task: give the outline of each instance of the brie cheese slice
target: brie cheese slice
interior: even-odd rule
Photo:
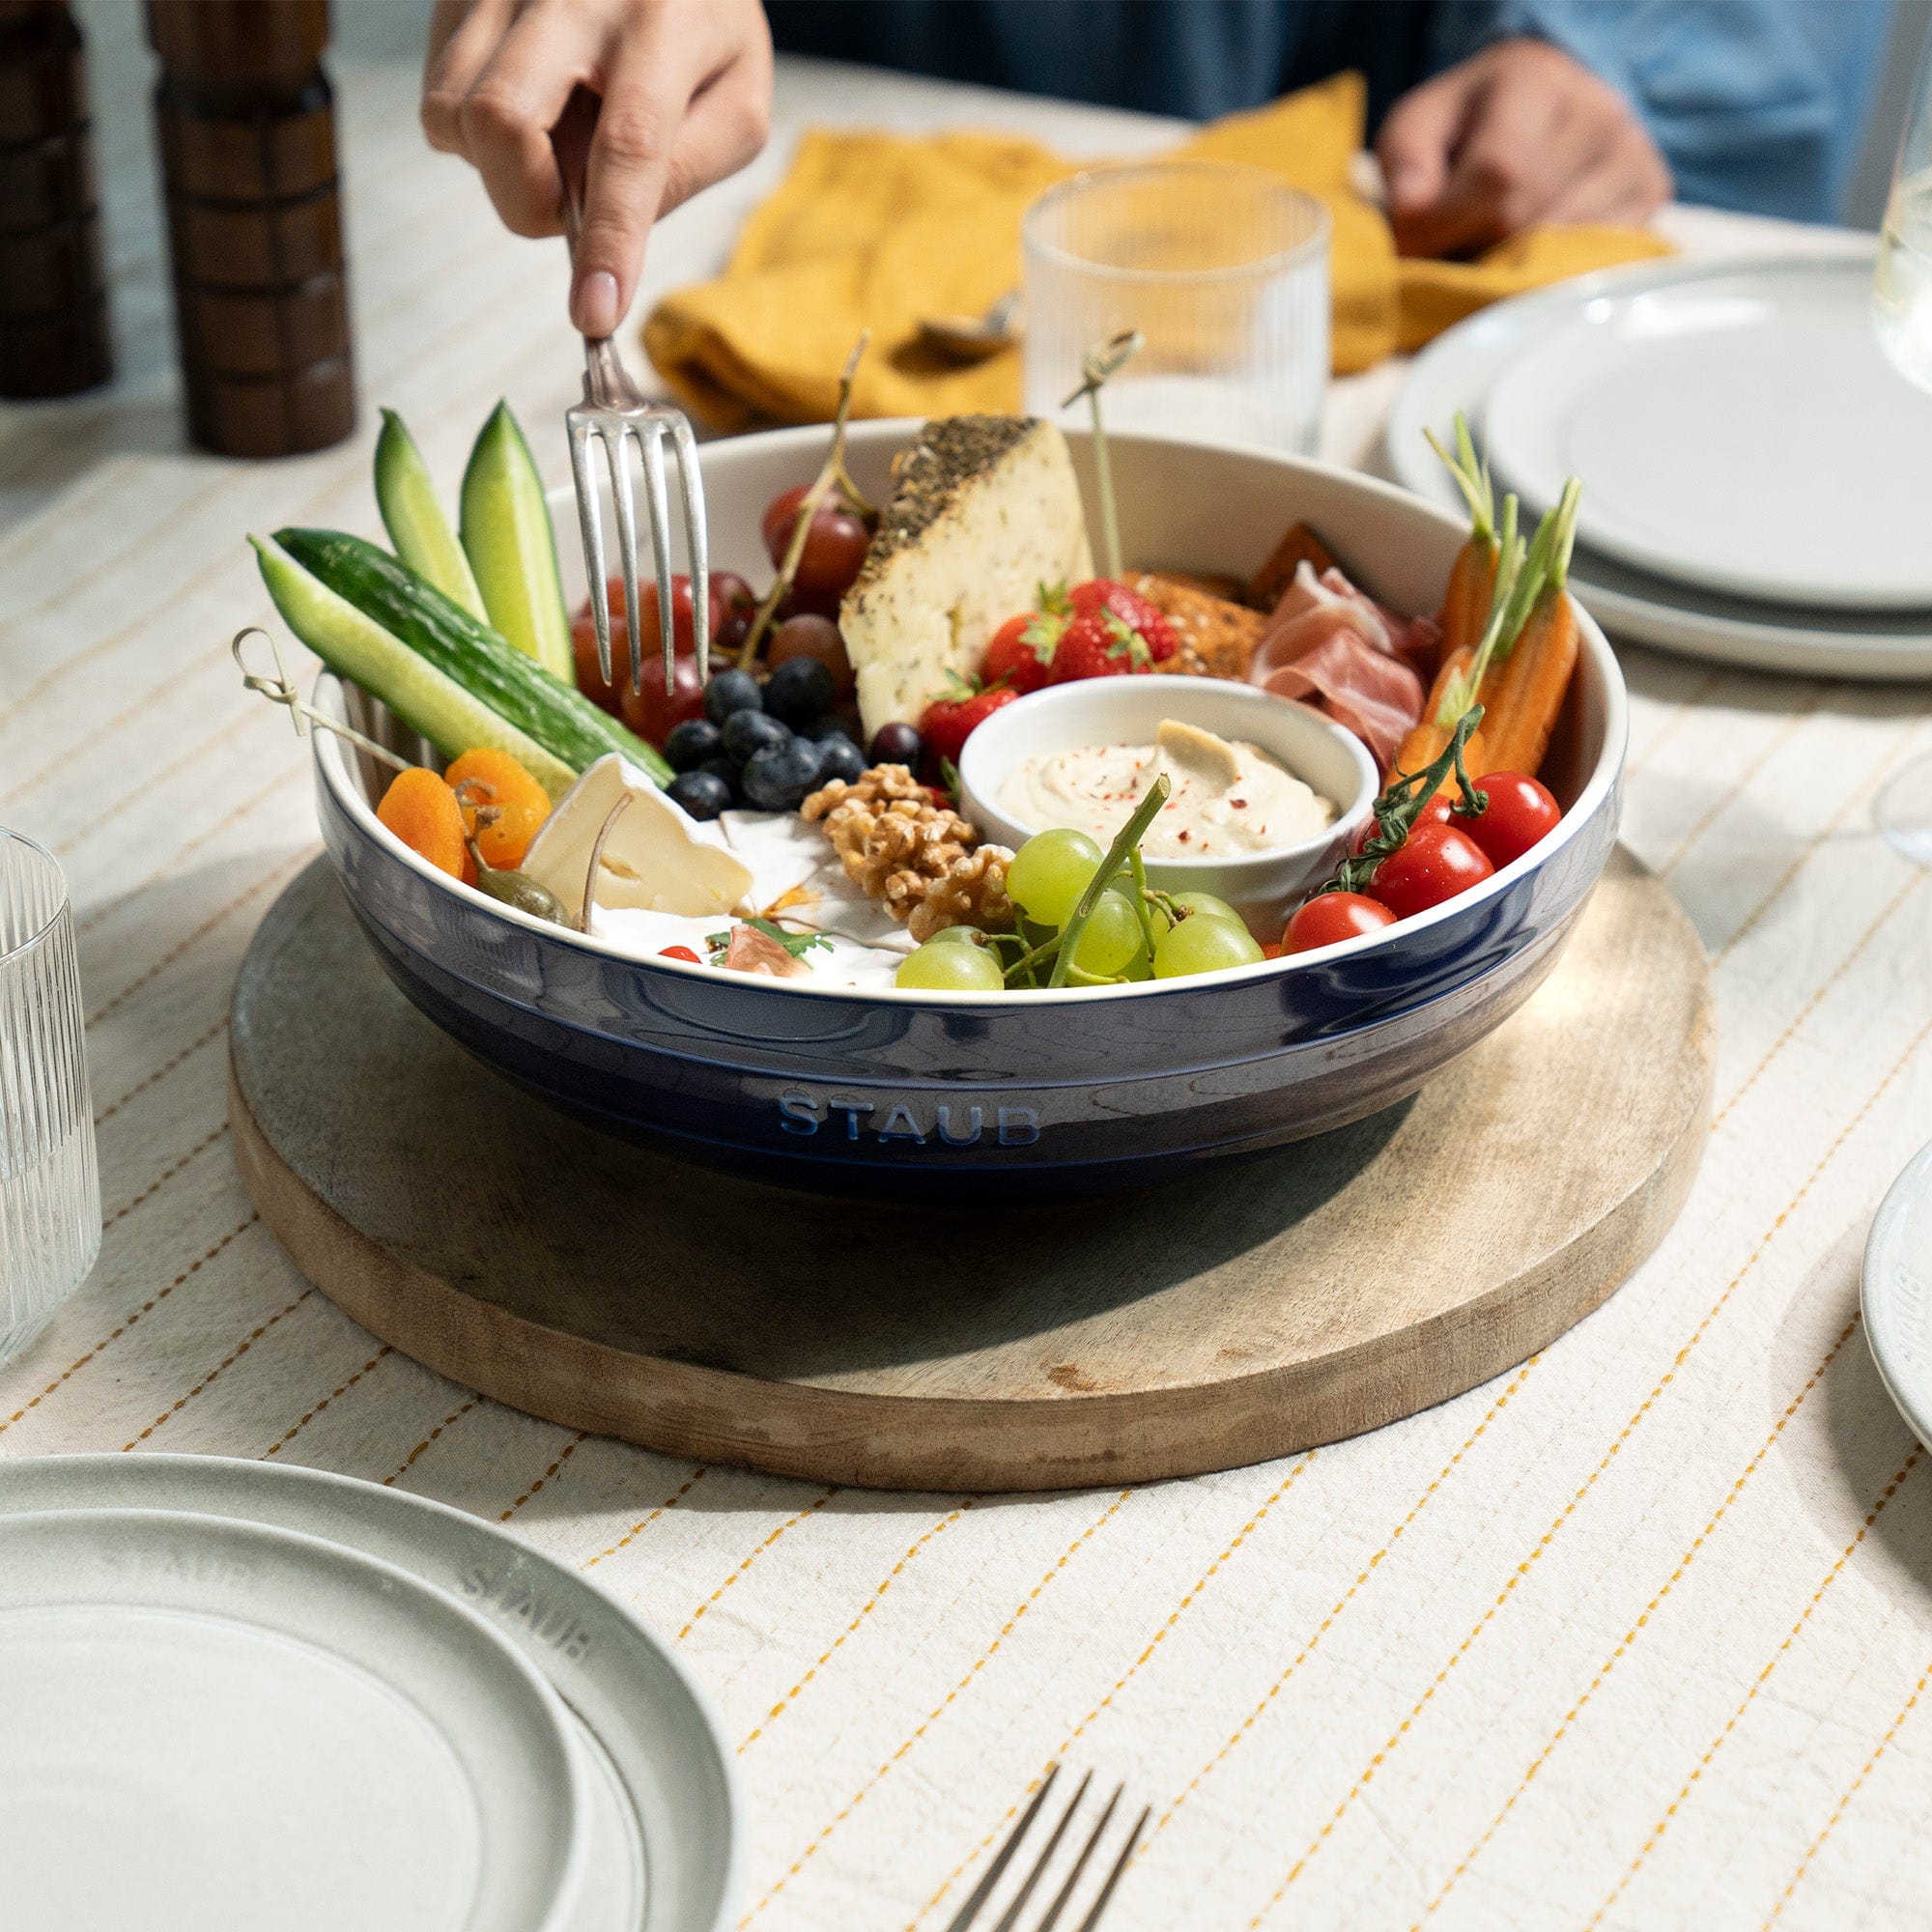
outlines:
[[[601,855],[596,891],[597,906],[705,917],[747,911],[754,878],[752,867],[730,850],[717,828],[694,819],[614,752],[593,763],[564,795],[530,843],[522,870],[554,893],[574,921],[581,917],[591,853],[601,828],[621,797],[630,802],[612,825]]]

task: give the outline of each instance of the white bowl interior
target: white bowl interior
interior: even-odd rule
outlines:
[[[1310,523],[1354,581],[1396,610],[1432,612],[1437,606],[1464,527],[1452,514],[1396,486],[1321,463],[1259,449],[1198,445],[1159,436],[1110,437],[1124,554],[1134,564],[1247,575],[1294,521]],[[1621,669],[1598,624],[1579,607],[1580,662],[1541,775],[1565,810],[1564,822],[1539,846],[1463,895],[1402,923],[1399,933],[1410,936],[1498,895],[1525,871],[1551,859],[1613,789],[1622,769],[1629,724]],[[809,426],[712,442],[700,448],[713,568],[737,570],[757,585],[770,577],[758,523],[773,496],[814,475],[827,444],[823,426]],[[315,743],[321,779],[359,824],[440,890],[457,889],[380,826],[372,810],[384,782],[380,767],[323,732]],[[890,419],[855,424],[848,439],[848,467],[860,487],[876,499],[890,491],[892,458],[917,434],[917,420]],[[937,995],[906,990],[868,996],[893,1001],[983,1004],[1155,996],[1174,983],[1155,981],[1112,990]],[[573,495],[568,484],[548,493],[567,597],[575,608],[586,584]],[[1236,970],[1228,979],[1292,973],[1343,952],[1388,944],[1387,934],[1373,933],[1338,946]],[[1093,523],[1096,514],[1089,437],[1067,432]],[[354,723],[381,722],[402,751],[414,745],[346,692]],[[609,956],[629,958],[604,942],[541,926],[547,935]],[[706,969],[670,961],[643,961],[639,971],[705,973]],[[799,985],[803,997],[846,997],[835,989]],[[335,709],[334,679],[323,678],[324,702]],[[672,531],[676,567],[684,567],[683,545]],[[503,907],[500,916],[517,923],[527,917]]]

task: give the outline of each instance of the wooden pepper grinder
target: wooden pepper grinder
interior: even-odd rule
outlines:
[[[148,34],[163,67],[154,100],[172,250],[179,345],[190,437],[202,447],[230,456],[268,457],[316,450],[348,437],[355,416],[331,89],[320,62],[328,38],[327,0],[148,0]]]
[[[112,367],[82,37],[64,0],[0,0],[0,397],[36,398],[71,394],[107,380]]]

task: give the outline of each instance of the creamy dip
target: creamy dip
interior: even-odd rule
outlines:
[[[1249,742],[1228,741],[1191,725],[1168,720],[1160,724],[1155,745],[1085,746],[1031,758],[1010,772],[1000,790],[999,803],[1012,818],[1031,827],[1078,829],[1105,847],[1120,831],[1159,772],[1167,772],[1173,794],[1142,839],[1142,850],[1150,859],[1228,858],[1292,845],[1320,833],[1337,818],[1337,807]]]

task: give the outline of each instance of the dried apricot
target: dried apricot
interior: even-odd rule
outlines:
[[[551,810],[549,796],[542,785],[510,753],[485,748],[467,751],[446,768],[445,782],[458,793],[465,823],[469,827],[486,863],[497,869],[515,869],[521,866],[529,843]],[[497,816],[489,822],[478,824],[478,807],[494,807]]]
[[[453,877],[462,879],[471,864],[466,844],[463,816],[453,793],[441,778],[425,768],[418,767],[400,772],[388,787],[378,809],[378,819],[416,854]]]

